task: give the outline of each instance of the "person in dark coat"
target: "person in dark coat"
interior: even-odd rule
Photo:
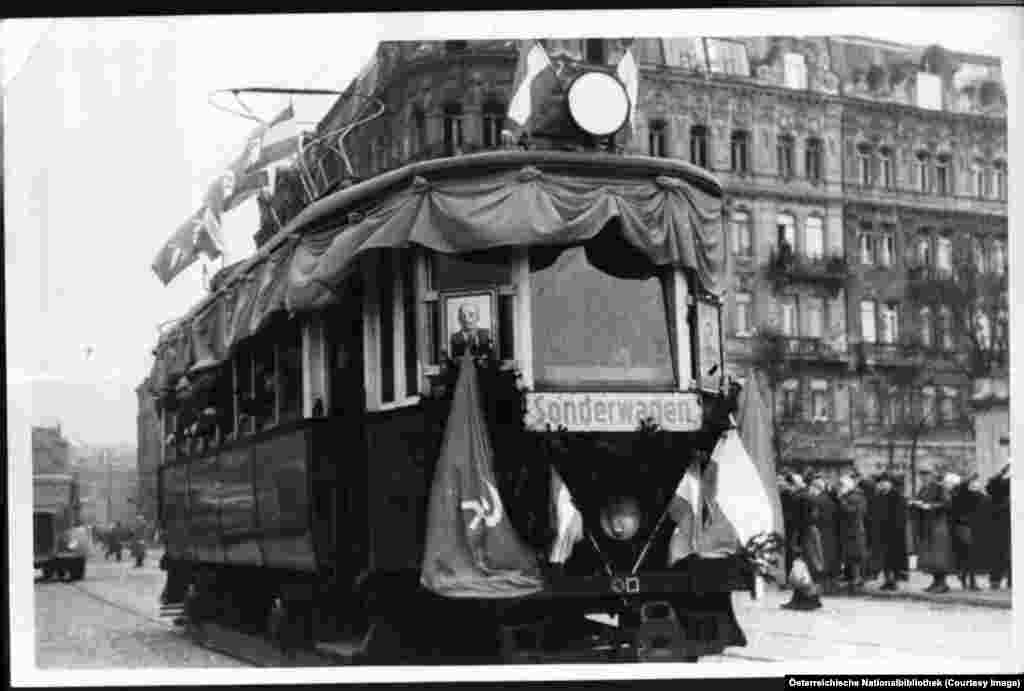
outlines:
[[[814,507],[812,518],[821,542],[822,562],[821,587],[825,594],[835,593],[836,581],[840,574],[840,566],[836,520],[837,508],[835,501],[828,491],[828,486],[825,478],[818,476],[813,479],[810,485],[809,499],[813,503]]]
[[[1010,587],[1011,540],[1010,485],[1010,468],[1008,464],[995,476],[989,480],[986,487],[990,500],[989,534],[991,538],[991,545],[988,555],[989,580],[991,589],[998,590],[1003,579],[1007,579],[1007,587]]]
[[[878,504],[879,498],[877,488],[877,476],[868,478],[862,478],[858,485],[863,493],[866,501],[865,530],[868,552],[865,562],[865,580],[872,581],[878,578],[882,570],[882,555],[883,549],[879,532],[878,517],[880,508]]]
[[[791,569],[793,556],[791,546],[791,540],[794,533],[794,512],[793,489],[788,478],[785,475],[777,480],[784,525],[785,541],[784,551],[785,573],[788,575]]]
[[[959,478],[950,473],[941,482],[934,476],[922,489],[911,505],[915,511],[919,527],[918,534],[918,568],[923,571],[932,575],[933,581],[924,591],[931,593],[945,593],[950,591],[945,577],[956,569],[952,546],[950,520],[951,500],[952,490],[959,482]]]
[[[978,590],[976,574],[981,566],[979,557],[981,552],[980,546],[985,538],[984,522],[987,511],[987,497],[983,494],[979,479],[975,476],[967,481],[960,483],[952,492],[951,503],[952,541],[959,579],[964,590]]]
[[[906,534],[907,517],[906,503],[901,493],[896,490],[889,476],[883,475],[879,480],[877,486],[878,493],[875,501],[877,536],[881,561],[880,566],[884,580],[881,590],[896,590],[900,572],[905,566],[907,557]]]
[[[867,554],[865,519],[867,508],[865,496],[851,475],[844,475],[840,481],[839,497],[840,507],[840,545],[848,590],[852,594],[862,588],[864,582],[863,569]]]
[[[897,581],[905,582],[909,581],[909,559],[911,540],[911,535],[913,527],[907,502],[906,479],[904,475],[898,475],[892,478],[893,485],[892,491],[900,497],[904,520],[904,529],[901,542],[904,548],[897,572]]]

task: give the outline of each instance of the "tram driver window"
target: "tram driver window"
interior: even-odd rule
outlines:
[[[531,273],[530,280],[533,344],[533,373],[536,387],[553,389],[566,388],[577,389],[614,387],[644,389],[671,389],[676,385],[669,331],[669,322],[662,284],[658,278],[624,279],[611,276],[591,265],[583,248],[573,248],[563,252],[553,264]]]

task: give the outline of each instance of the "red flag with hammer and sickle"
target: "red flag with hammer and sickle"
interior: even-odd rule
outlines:
[[[449,597],[501,598],[528,595],[541,589],[543,585],[535,554],[522,542],[508,519],[499,494],[493,469],[493,455],[481,404],[477,371],[472,357],[468,353],[463,358],[430,498],[424,558],[421,575],[423,585],[437,594]]]

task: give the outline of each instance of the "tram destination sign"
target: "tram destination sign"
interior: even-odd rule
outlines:
[[[635,431],[644,419],[651,418],[663,429],[670,431],[696,431],[702,427],[702,410],[698,394],[694,393],[536,393],[526,393],[526,427],[535,430],[556,429],[563,426],[569,431]]]

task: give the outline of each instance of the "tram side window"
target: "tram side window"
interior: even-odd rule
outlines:
[[[302,335],[300,326],[297,320],[292,320],[282,326],[280,332],[281,338],[278,342],[278,382],[280,390],[279,403],[279,423],[296,420],[302,417]]]
[[[275,374],[275,349],[272,342],[264,338],[255,344],[253,359],[255,407],[254,413],[256,431],[262,431],[274,425],[276,421],[276,409],[277,385]]]
[[[237,404],[236,409],[236,425],[237,435],[240,437],[253,432],[253,411],[251,403],[254,399],[252,349],[247,345],[240,348],[234,364],[235,370],[235,392]]]

